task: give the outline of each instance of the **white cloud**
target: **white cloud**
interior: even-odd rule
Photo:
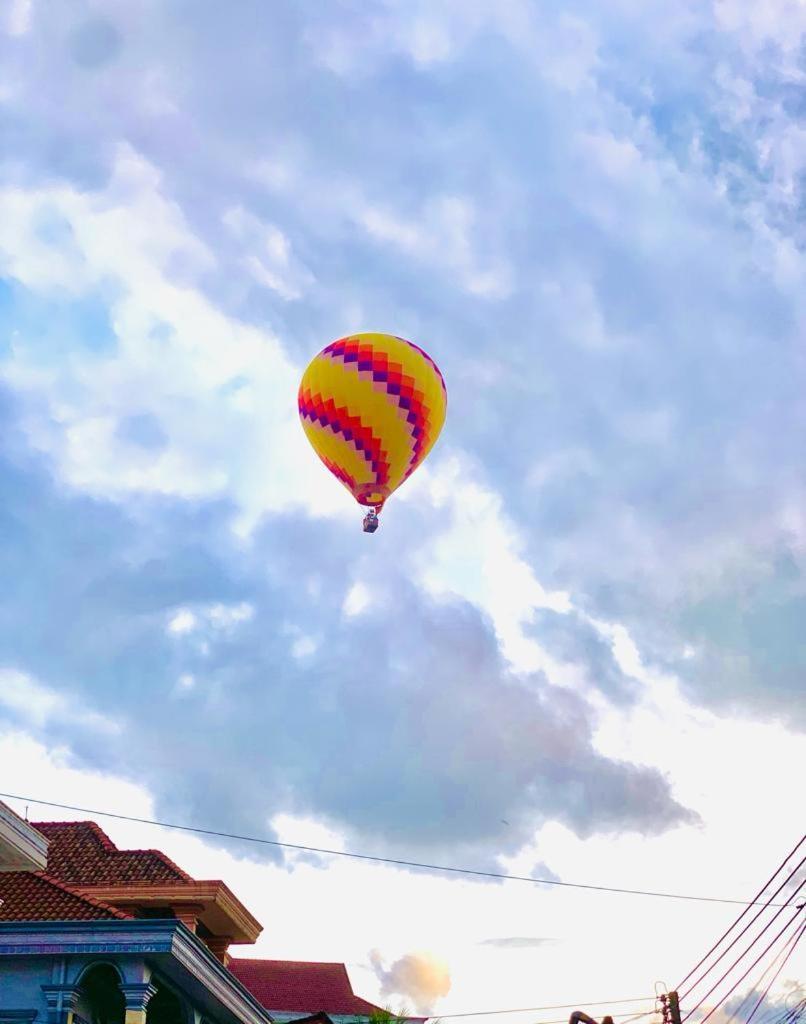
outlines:
[[[592,159],[594,159],[606,174],[613,177],[630,179],[644,172],[643,158],[635,142],[630,138],[620,139],[608,133],[585,133],[580,141]]]
[[[384,206],[355,201],[355,218],[372,238],[395,246],[410,256],[448,272],[458,274],[461,285],[470,294],[492,300],[507,298],[512,289],[512,273],[505,259],[491,254],[492,240],[483,237],[484,230],[472,201],[465,197],[448,195],[429,200],[420,211],[407,217]]]
[[[25,674],[11,670],[3,670],[0,674],[0,700],[8,709],[21,713],[35,724],[41,725],[60,711],[64,703],[57,694],[37,684]]]
[[[218,629],[230,630],[240,624],[250,621],[254,616],[255,610],[253,606],[247,602],[241,602],[235,605],[215,604],[210,607],[207,614],[212,625]]]
[[[242,247],[241,264],[258,283],[274,291],[285,300],[298,299],[313,282],[312,274],[293,257],[290,241],[276,225],[263,222],[239,205],[226,211],[222,219],[224,224]]]
[[[120,731],[119,725],[110,719],[48,688],[28,674],[14,669],[0,667],[0,705],[30,725],[41,728],[51,723],[64,721],[80,724],[92,731],[109,734],[114,734]]]
[[[293,656],[298,659],[304,659],[315,653],[319,646],[315,638],[305,634],[299,634],[293,641],[291,649]]]
[[[13,36],[22,36],[28,33],[31,27],[33,11],[33,0],[10,0],[7,12],[7,20],[6,24],[8,33]]]
[[[190,609],[182,608],[173,615],[168,624],[168,632],[177,636],[185,635],[193,631],[196,627],[198,623],[197,618]]]
[[[521,551],[522,543],[515,525],[507,516],[502,498],[476,479],[460,457],[456,456],[442,461],[438,474],[423,477],[418,494],[427,496],[441,510],[438,521],[448,526],[440,532],[438,527],[419,558],[420,579],[433,592],[456,593],[482,608],[491,618],[505,654],[519,670],[549,668],[553,663],[524,630],[536,608],[550,608],[561,612],[571,608],[568,594],[545,590]],[[405,497],[416,501],[418,492],[411,489]]]
[[[412,19],[409,26],[409,39],[408,48],[416,64],[424,66],[443,62],[451,56],[454,46],[450,31],[446,25],[427,17],[420,16]]]
[[[763,5],[740,0],[715,0],[714,9],[715,19],[721,30],[736,34],[745,47],[754,51],[760,50],[766,43],[773,41],[786,50],[797,51],[802,33],[806,31],[806,4],[801,0],[767,0]]]
[[[543,5],[530,4],[527,0],[503,0],[495,5],[481,0],[414,0],[408,4],[384,3],[370,14],[363,13],[359,31],[353,21],[348,26],[335,19],[327,20],[306,33],[313,60],[340,76],[355,78],[367,75],[389,57],[404,56],[418,71],[427,72],[447,63],[458,61],[469,46],[477,40],[502,39],[531,62],[536,70],[557,89],[573,92],[590,83],[598,61],[598,40],[591,26],[582,19],[564,11],[557,13]]]
[[[187,692],[195,688],[196,684],[196,679],[194,675],[190,673],[182,673],[177,680],[177,684],[181,692]]]
[[[248,601],[232,605],[219,603],[193,608],[179,608],[168,621],[167,631],[174,636],[185,636],[205,628],[208,632],[212,630],[231,632],[240,625],[249,621],[254,617],[255,609]]]
[[[432,1012],[434,1004],[449,993],[451,988],[451,977],[449,968],[443,960],[427,952],[409,953],[398,959],[386,968],[383,958],[378,950],[372,950],[369,955],[370,962],[381,983],[381,990],[384,995],[394,994],[413,1001],[415,1009],[420,1013],[428,1014]]]
[[[371,602],[372,598],[370,589],[362,581],[357,581],[351,587],[347,593],[343,605],[343,611],[346,616],[351,617],[359,615],[368,608]]]
[[[114,284],[110,310],[117,346],[110,354],[40,364],[20,337],[0,372],[27,399],[25,421],[31,442],[55,458],[63,477],[74,486],[115,499],[137,491],[196,497],[228,493],[237,501],[247,528],[263,511],[305,504],[324,514],[347,514],[349,501],[323,472],[297,422],[296,393],[301,370],[286,357],[276,337],[223,315],[193,283],[215,260],[211,253],[190,231],[178,208],[161,194],[158,172],[129,148],[121,146],[109,186],[102,193],[84,193],[65,186],[0,190],[0,216],[7,228],[0,243],[0,267],[38,296],[63,291],[79,297]],[[151,415],[163,431],[168,443],[156,450],[138,448],[120,439],[118,425],[133,415]],[[44,216],[60,225],[57,241],[45,239],[39,228]]]

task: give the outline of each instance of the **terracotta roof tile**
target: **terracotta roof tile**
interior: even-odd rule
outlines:
[[[321,1010],[329,1014],[350,1014],[366,1016],[381,1009],[354,994],[345,965],[341,963],[325,963],[231,958],[228,968],[267,1010],[315,1014]]]
[[[32,824],[49,840],[47,872],[70,884],[82,885],[121,884],[135,882],[148,882],[193,881],[191,877],[159,850],[119,850],[98,825],[91,821],[77,822],[45,822]]]
[[[94,898],[79,895],[59,880],[41,872],[9,872],[0,874],[0,921],[39,921],[88,920],[126,918],[131,916],[109,906]]]

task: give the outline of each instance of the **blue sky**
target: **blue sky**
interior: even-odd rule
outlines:
[[[738,799],[729,781],[753,764],[761,787],[803,762],[806,583],[805,365],[806,10],[800,2],[525,2],[143,3],[13,0],[0,32],[0,554],[6,586],[0,605],[0,725],[11,750],[25,749],[42,794],[63,793],[56,776],[136,786],[152,813],[215,827],[295,838],[313,828],[368,852],[498,867],[522,859],[564,876],[563,856],[591,881],[644,863],[647,842],[662,876],[685,848],[712,858],[677,887],[717,882],[732,836],[714,803]],[[330,340],[359,329],[387,330],[421,343],[439,363],[450,390],[449,422],[428,463],[389,505],[381,533],[364,538],[348,496],[317,464],[296,421],[296,386],[307,360]],[[721,751],[713,763],[640,738],[642,724],[668,721]],[[392,958],[410,949],[391,926],[368,938],[341,936],[358,957],[378,945]],[[443,938],[457,996],[485,998],[456,965],[458,937]],[[783,822],[766,823],[773,859],[789,839]],[[485,955],[519,957],[518,945],[488,946]],[[248,875],[244,849],[219,854]],[[334,929],[325,955],[341,958]]]

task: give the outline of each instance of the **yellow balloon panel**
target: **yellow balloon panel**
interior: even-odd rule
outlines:
[[[386,334],[362,333],[334,341],[314,358],[303,375],[299,393],[299,413],[305,433],[320,459],[362,505],[378,506],[406,480],[431,450],[444,424],[447,402],[445,383],[437,366],[423,350],[403,339]]]

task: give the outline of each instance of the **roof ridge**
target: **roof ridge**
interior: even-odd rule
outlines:
[[[346,963],[341,963],[340,965],[343,972],[349,989],[352,994],[355,995],[350,978],[349,973],[347,970]]]
[[[31,874],[42,879],[42,880],[56,888],[69,894],[79,900],[106,911],[118,918],[123,919],[130,919],[131,915],[116,908],[94,897],[81,893],[68,884],[49,874],[45,870],[40,872],[32,872]]]
[[[107,852],[121,852],[116,845],[100,826],[95,821],[89,820],[72,820],[69,821],[30,822],[31,826],[37,829],[57,827],[62,828],[73,828],[77,826],[83,826],[89,829],[100,844]]]
[[[149,858],[175,876],[175,881],[192,882],[196,880],[160,849],[154,848],[120,849],[96,822],[89,820],[79,821],[56,821],[32,823],[47,839],[49,835],[52,843],[52,851],[61,865],[61,855],[70,859],[70,852],[60,855],[57,846],[77,853],[76,843],[86,848],[86,854],[80,854],[83,860],[88,856],[99,862],[104,861],[122,866],[125,872],[125,865],[144,864]],[[143,868],[148,871],[147,865]]]

